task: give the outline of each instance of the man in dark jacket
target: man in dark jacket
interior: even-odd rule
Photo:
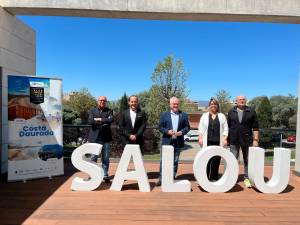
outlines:
[[[143,145],[143,136],[146,126],[146,116],[145,112],[141,111],[138,106],[138,97],[134,95],[133,95],[129,97],[128,105],[129,103],[129,109],[125,110],[120,117],[119,126],[121,132],[122,138],[122,143],[124,147],[127,144],[139,144],[142,151]]]
[[[230,147],[231,152],[238,158],[240,149],[241,148],[243,154],[244,166],[244,183],[246,187],[250,188],[251,184],[248,178],[248,156],[249,146],[257,147],[259,139],[259,127],[256,112],[251,108],[246,105],[246,96],[238,96],[236,99],[237,104],[234,108],[229,111],[228,116],[229,137]]]
[[[113,121],[113,111],[106,107],[107,98],[104,96],[100,96],[98,99],[98,107],[94,108],[90,111],[89,116],[88,123],[92,126],[90,130],[88,139],[89,143],[98,143],[102,145],[101,158],[102,163],[102,167],[104,171],[104,179],[106,183],[110,182],[108,173],[109,167],[109,156],[112,138],[110,125]],[[97,162],[98,155],[92,155],[91,160]]]
[[[159,131],[163,134],[162,141],[162,145],[172,145],[174,148],[174,178],[177,172],[180,153],[182,147],[184,147],[184,135],[188,133],[190,129],[190,125],[189,123],[187,114],[179,110],[179,99],[173,96],[170,100],[170,110],[162,113],[160,117],[159,127]],[[160,166],[160,170],[159,181],[157,182],[157,186],[161,186],[161,163]]]

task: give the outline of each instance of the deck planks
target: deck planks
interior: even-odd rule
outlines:
[[[263,194],[254,189],[244,189],[241,175],[239,181],[233,190],[228,193],[206,193],[199,187],[192,174],[192,164],[184,163],[179,165],[178,179],[189,179],[192,183],[192,193],[163,193],[160,188],[154,186],[158,176],[159,163],[149,163],[145,164],[152,190],[150,193],[140,193],[136,182],[127,180],[121,192],[109,191],[110,185],[103,183],[97,190],[90,192],[78,192],[70,190],[71,181],[76,176],[85,176],[84,174],[75,170],[69,162],[65,164],[66,171],[64,176],[55,177],[51,180],[47,179],[32,180],[25,183],[20,182],[10,183],[0,183],[0,224],[22,224],[63,225],[67,224],[80,225],[88,224],[153,225],[157,224],[170,225],[176,224],[195,225],[227,225],[231,224],[246,225],[279,224],[283,225],[300,224],[300,177],[291,174],[290,184],[283,194]],[[266,176],[271,177],[272,170],[271,166],[265,166]],[[113,174],[118,164],[111,164],[111,174]]]

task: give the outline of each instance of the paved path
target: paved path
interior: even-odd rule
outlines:
[[[200,150],[200,146],[199,146],[198,142],[186,142],[186,147],[187,149],[181,152],[180,157],[181,160],[194,160],[195,156],[198,152]]]

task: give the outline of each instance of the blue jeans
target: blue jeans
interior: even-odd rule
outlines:
[[[173,166],[174,170],[174,178],[175,178],[177,173],[179,160],[180,156],[181,149],[179,148],[175,148],[174,146],[174,162]],[[162,170],[162,160],[160,160],[160,166],[159,179],[161,182]]]
[[[239,156],[240,147],[242,150],[244,165],[244,179],[248,179],[248,156],[249,146],[232,145],[230,145],[230,150],[238,160]]]
[[[104,171],[104,178],[106,178],[110,175],[108,175],[109,165],[109,159],[111,144],[111,142],[104,142],[104,143],[100,141],[101,142],[96,142],[104,146],[102,148],[101,155],[102,167]],[[97,162],[98,155],[93,155],[92,153],[91,159],[92,161]]]

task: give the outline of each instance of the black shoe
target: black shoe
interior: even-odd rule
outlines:
[[[105,177],[104,179],[105,183],[109,183],[108,184],[112,182],[110,181],[109,177]]]
[[[161,181],[159,180],[156,184],[156,186],[161,186]]]

